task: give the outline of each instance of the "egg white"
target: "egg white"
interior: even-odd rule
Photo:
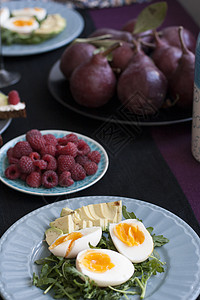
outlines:
[[[118,251],[129,259],[134,263],[137,263],[145,261],[151,254],[153,251],[154,246],[152,237],[145,227],[144,224],[136,219],[128,219],[120,222],[117,224],[123,223],[127,223],[132,224],[136,226],[138,226],[139,230],[143,232],[145,238],[143,243],[138,245],[135,245],[131,247],[122,242],[115,234],[114,232],[114,228],[116,224],[110,224],[109,229],[110,234],[113,242],[115,246]]]
[[[3,26],[5,28],[11,31],[13,31],[22,34],[28,34],[34,31],[39,28],[39,23],[34,19],[36,18],[30,17],[14,17],[7,19],[7,20]],[[32,22],[32,24],[31,25],[17,26],[15,24],[16,21],[28,21],[31,20]]]
[[[2,9],[1,7],[0,14],[0,25],[2,25],[6,22],[10,15],[10,12],[8,8],[7,7],[3,7]]]
[[[34,17],[34,16],[40,21],[41,21],[45,18],[47,13],[46,9],[39,7],[27,7],[25,8],[12,10],[12,16],[21,16]]]
[[[130,279],[134,272],[134,267],[130,260],[118,252],[106,249],[93,249],[89,250],[84,250],[80,252],[77,256],[76,261],[76,268],[83,274],[87,276],[97,284],[98,286],[103,287],[120,285]],[[93,272],[89,270],[82,264],[82,260],[84,255],[87,251],[94,251],[107,254],[110,257],[111,261],[115,266],[112,268],[102,273],[94,272]]]
[[[51,245],[53,245],[55,241],[61,237],[62,236],[67,236],[67,234],[62,235],[60,236],[50,245],[49,250],[56,256],[71,258],[75,258],[79,252],[85,249],[89,249],[90,248],[90,244],[95,247],[99,242],[101,238],[102,234],[102,230],[101,227],[93,227],[91,228],[87,228],[76,231],[74,232],[79,232],[84,235],[80,238],[74,241],[72,248],[71,248],[69,253],[66,257],[66,253],[68,249],[71,242],[71,240],[66,241],[58,245],[52,249],[51,250]]]

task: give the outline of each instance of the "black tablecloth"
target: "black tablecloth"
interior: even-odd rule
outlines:
[[[98,141],[105,147],[108,152],[110,162],[108,170],[104,177],[94,185],[85,190],[66,196],[59,196],[47,197],[24,194],[10,188],[0,182],[0,236],[16,221],[21,217],[39,207],[64,199],[78,196],[93,195],[113,195],[134,198],[153,203],[167,209],[180,217],[185,221],[198,233],[200,233],[199,226],[187,199],[177,181],[160,152],[151,135],[150,128],[143,128],[138,132],[132,133],[133,127],[116,124],[111,124],[88,118],[74,112],[64,107],[55,100],[49,92],[47,82],[49,72],[52,66],[60,57],[65,48],[65,47],[42,54],[32,56],[5,58],[5,62],[6,68],[21,72],[22,77],[21,81],[12,87],[20,92],[21,99],[27,103],[27,119],[13,119],[9,127],[3,134],[4,143],[24,133],[29,129],[36,128],[40,130],[49,129],[57,129],[77,132],[88,136]],[[107,143],[100,133],[102,126],[113,126],[112,129],[118,131],[118,147],[114,147],[114,141]],[[85,20],[85,28],[81,35],[84,37],[94,30],[94,25],[87,11],[82,10],[81,13]],[[7,94],[11,87],[2,90]]]

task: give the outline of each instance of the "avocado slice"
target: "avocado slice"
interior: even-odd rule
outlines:
[[[60,217],[56,219],[52,222],[50,223],[50,227],[61,229],[63,232],[64,233],[69,233],[75,230],[76,230],[74,222],[71,214],[69,215],[65,215],[67,216]]]
[[[66,19],[64,19],[61,15],[57,14],[49,14],[46,19],[41,23],[40,27],[36,30],[35,30],[34,34],[37,35],[45,37],[48,36],[56,35],[63,31],[66,26]]]
[[[52,227],[53,228],[48,228],[45,232],[45,240],[49,246],[50,245],[59,237],[59,236],[63,234],[63,231],[60,229]]]
[[[4,94],[0,92],[0,106],[3,106],[8,105],[8,96],[7,96]]]
[[[67,207],[66,207],[62,209],[60,216],[62,217],[70,214],[73,213],[73,210]]]

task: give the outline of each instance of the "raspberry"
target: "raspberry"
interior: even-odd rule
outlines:
[[[78,155],[87,155],[91,150],[88,144],[83,140],[79,140],[77,146],[78,151]]]
[[[88,157],[84,155],[78,155],[75,160],[76,160],[76,162],[83,166],[84,166],[84,164],[89,161],[90,161]]]
[[[47,135],[43,135],[43,137],[45,140],[47,145],[51,145],[56,146],[58,142],[57,143],[57,138],[52,134],[45,134]]]
[[[89,159],[97,164],[99,163],[101,158],[101,153],[100,155],[99,151],[93,151],[89,153],[88,152],[88,157]]]
[[[58,185],[58,176],[55,171],[51,170],[47,170],[47,172],[46,170],[42,176],[42,185],[46,188],[52,188]]]
[[[59,177],[59,185],[62,186],[67,187],[71,186],[74,182],[74,181],[71,177],[71,173],[68,171],[64,171]]]
[[[8,95],[8,103],[12,105],[15,105],[19,103],[20,102],[20,98],[18,92],[15,90],[13,90],[9,92]]]
[[[68,142],[74,142],[74,143],[78,142],[78,138],[76,134],[70,133],[72,134],[69,134],[61,138],[58,138],[57,140],[60,145],[67,145]]]
[[[75,160],[73,156],[69,155],[60,155],[57,160],[58,168],[58,172],[61,173],[65,171],[69,171],[73,168],[75,164]]]
[[[26,181],[26,179],[29,174],[24,173],[20,173],[20,179],[24,181]]]
[[[44,145],[46,146],[42,147],[40,151],[41,155],[49,154],[53,156],[55,156],[56,152],[56,147],[53,145],[47,144],[49,145]]]
[[[47,168],[47,162],[42,159],[38,160],[36,160],[33,162],[34,166],[38,168],[40,170],[46,170]]]
[[[74,181],[78,181],[82,180],[86,177],[86,173],[84,169],[80,164],[76,163],[72,169],[71,170],[71,176]]]
[[[26,134],[26,140],[29,141],[29,138],[33,136],[38,136],[42,137],[42,135],[40,131],[36,129],[31,129],[33,130],[29,130]]]
[[[30,137],[29,138],[29,142],[31,146],[34,150],[39,151],[43,148],[45,147],[45,139],[42,137],[44,136],[34,135]]]
[[[28,174],[34,171],[34,166],[33,162],[29,156],[22,156],[19,161],[19,164],[18,165],[21,172],[24,173]]]
[[[54,170],[54,172],[57,168],[57,162],[56,158],[49,154],[45,154],[42,158],[46,163],[47,161],[47,168],[45,169],[50,170]]]
[[[7,158],[9,159],[8,160],[9,164],[18,164],[19,159],[12,156],[11,156]]]
[[[94,162],[88,162],[84,164],[84,168],[85,170],[87,175],[92,175],[96,173],[98,168],[97,164]]]
[[[41,186],[42,182],[42,177],[40,173],[36,172],[33,172],[29,174],[26,178],[26,182],[30,187],[37,188]]]
[[[7,156],[8,158],[12,156],[13,156],[13,147],[10,147],[7,151]]]
[[[40,158],[40,154],[37,152],[32,152],[32,154],[31,152],[29,156],[32,160],[33,161],[41,159]]]
[[[18,177],[19,179],[20,173],[20,172],[17,165],[16,164],[12,164],[6,168],[5,173],[6,178],[13,180],[17,179]]]
[[[77,153],[77,146],[73,143],[71,142],[67,142],[69,143],[65,146],[60,146],[60,144],[57,148],[57,155],[70,155],[74,157],[76,157]]]
[[[29,143],[30,142],[24,141],[20,141],[18,142],[17,142],[13,148],[13,156],[16,158],[21,158],[23,156],[29,156],[29,154],[33,151]]]

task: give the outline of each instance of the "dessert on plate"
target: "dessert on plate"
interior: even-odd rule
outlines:
[[[20,98],[18,92],[15,90],[11,90],[8,95],[6,95],[1,92],[0,93],[0,119],[5,119],[22,117],[26,117],[26,105],[25,103],[20,101]]]

